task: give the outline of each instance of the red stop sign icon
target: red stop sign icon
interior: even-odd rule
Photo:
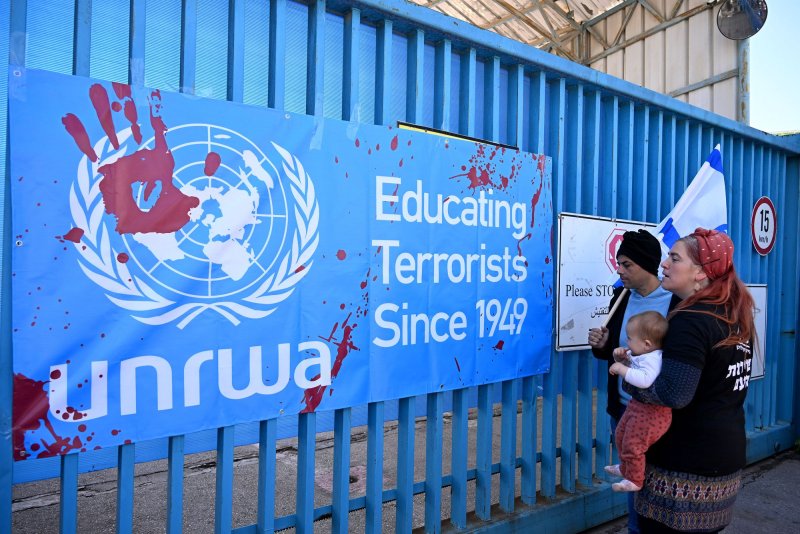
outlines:
[[[618,266],[616,259],[617,253],[623,239],[623,235],[627,230],[620,228],[615,228],[609,235],[605,242],[605,262],[611,272],[616,273]]]

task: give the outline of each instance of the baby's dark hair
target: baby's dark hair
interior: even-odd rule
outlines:
[[[661,348],[668,329],[668,321],[659,313],[655,311],[645,311],[629,318],[628,323],[631,327],[638,330],[642,338],[646,340],[650,340],[656,348]]]

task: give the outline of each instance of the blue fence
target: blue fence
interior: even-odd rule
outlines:
[[[507,144],[553,157],[554,211],[656,222],[667,213],[713,146],[721,143],[728,189],[729,227],[737,247],[735,263],[745,282],[768,285],[767,377],[751,383],[746,406],[749,462],[789,447],[797,436],[798,327],[798,210],[790,208],[798,199],[800,139],[775,137],[399,0],[351,2],[324,0],[300,3],[284,0],[14,0],[0,8],[0,52],[11,64],[158,88],[354,122],[388,124],[404,121]],[[411,531],[414,495],[425,493],[425,530],[441,530],[441,488],[451,488],[451,509],[444,513],[457,528],[468,527],[467,484],[475,481],[474,515],[485,527],[536,526],[565,532],[581,530],[623,512],[624,504],[594,470],[611,456],[603,379],[594,386],[595,361],[587,351],[553,353],[550,374],[417,398],[271,420],[105,450],[13,463],[11,436],[10,246],[7,106],[0,107],[0,170],[5,178],[2,262],[2,348],[0,359],[0,531],[11,532],[12,484],[60,476],[60,531],[76,532],[78,473],[109,467],[118,468],[117,531],[133,532],[134,464],[157,458],[169,458],[167,532],[182,531],[184,455],[217,448],[215,531],[232,530],[233,446],[259,442],[258,521],[235,532],[265,532],[294,526],[300,532],[312,531],[315,519],[331,514],[334,532],[347,532],[350,511],[366,508],[366,531],[381,531],[383,502],[395,502],[397,531]],[[297,501],[295,514],[275,518],[276,439],[298,435]],[[762,258],[749,246],[751,208],[764,194],[778,201],[778,241],[772,253]],[[317,432],[334,429],[333,502],[319,508],[314,505],[314,457]],[[351,429],[368,425],[366,494],[351,499],[348,486]],[[384,420],[398,419],[397,488],[383,489]],[[425,480],[414,480],[414,419],[426,414]],[[473,469],[468,469],[468,407],[477,406],[477,444]],[[452,412],[451,464],[443,466],[443,413]],[[500,462],[492,462],[494,404],[501,406]],[[0,100],[7,102],[7,79],[0,80]],[[492,479],[499,479],[499,499],[492,501]],[[594,389],[601,416],[593,415]]]

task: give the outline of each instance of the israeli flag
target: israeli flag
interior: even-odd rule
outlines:
[[[657,227],[655,234],[669,250],[679,238],[692,233],[698,227],[718,230],[727,233],[727,205],[721,153],[719,143],[711,153],[672,210]]]

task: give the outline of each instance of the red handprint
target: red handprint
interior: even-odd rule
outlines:
[[[130,233],[173,233],[189,222],[189,210],[199,205],[199,199],[182,193],[173,183],[174,159],[165,139],[167,128],[161,117],[161,96],[159,90],[153,90],[149,97],[150,121],[154,134],[154,149],[142,148],[109,164],[99,167],[98,171],[102,176],[99,186],[105,205],[105,212],[117,216],[116,231],[121,234]],[[117,100],[111,104],[106,89],[100,84],[91,85],[89,96],[101,125],[114,149],[120,148],[111,112],[124,110],[124,115],[130,124],[133,137],[137,144],[141,144],[142,138],[135,105],[128,85],[114,83],[113,87]],[[70,113],[63,117],[62,122],[80,150],[94,163],[98,159],[84,126],[78,117]],[[145,184],[144,199],[148,200],[159,181],[162,189],[155,203],[148,211],[142,211],[133,198],[132,185],[137,182]]]

